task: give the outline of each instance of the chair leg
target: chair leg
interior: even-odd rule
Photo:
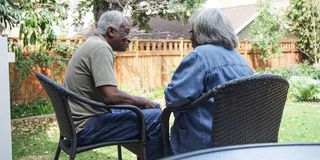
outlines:
[[[164,155],[165,157],[170,156],[170,150],[171,150],[169,138],[169,122],[171,113],[170,109],[166,108],[165,108],[162,113],[162,124],[161,128],[162,136],[162,141],[164,149]]]
[[[58,160],[59,158],[59,154],[60,156],[61,149],[59,145],[58,143],[58,145],[54,159],[54,160]]]
[[[147,158],[146,150],[146,146],[144,143],[142,146],[142,155],[137,159],[142,160],[140,159],[146,160]]]
[[[76,154],[70,154],[69,156],[69,160],[75,160],[75,158]]]
[[[118,155],[118,159],[121,160],[122,160],[122,156],[121,145],[117,145]]]

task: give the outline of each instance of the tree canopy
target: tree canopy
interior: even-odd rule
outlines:
[[[3,28],[11,29],[11,28],[16,26],[19,27],[19,43],[9,43],[10,49],[15,52],[16,58],[15,69],[20,72],[19,80],[15,79],[19,85],[21,79],[25,78],[30,74],[33,67],[39,67],[46,66],[52,63],[53,59],[48,53],[49,50],[51,50],[56,39],[56,34],[53,27],[60,24],[66,17],[66,11],[67,5],[64,3],[59,3],[55,0],[0,0],[0,21]]]
[[[54,0],[32,0],[28,1],[24,0],[0,0],[0,20],[2,27],[10,29],[15,26],[20,26],[19,34],[19,38],[23,41],[23,46],[31,45],[38,50],[42,50],[51,49],[53,41],[55,40],[55,34],[53,28],[54,25],[58,25],[62,20],[66,19],[66,9],[67,5],[64,3],[59,3]]]
[[[9,0],[10,1],[4,0],[0,0],[0,31],[0,35],[5,28],[10,28],[10,29],[15,26],[18,22],[19,15],[18,12],[17,7],[14,3]]]
[[[108,10],[119,10],[124,12],[131,16],[133,20],[133,25],[137,26],[141,29],[147,30],[151,29],[148,23],[151,17],[156,16],[170,20],[179,20],[182,22],[186,22],[190,15],[192,11],[198,8],[206,0],[164,0],[160,1],[156,0],[128,0],[130,1],[124,0],[87,0],[85,1],[80,1],[76,10],[78,14],[75,23],[77,25],[81,24],[82,18],[88,11],[92,11],[94,14],[94,18],[96,22],[102,13]]]
[[[164,0],[160,1],[156,0],[86,0],[80,0],[77,5],[76,12],[77,13],[74,24],[79,25],[83,22],[83,18],[86,13],[92,11],[94,14],[94,19],[96,22],[102,13],[108,10],[119,10],[124,12],[127,16],[131,16],[133,21],[133,25],[145,30],[151,29],[148,23],[151,17],[156,16],[170,20],[178,20],[182,22],[186,22],[192,12],[205,2],[205,0]],[[16,25],[20,25],[20,38],[24,38],[24,42],[34,43],[38,33],[35,29],[43,32],[47,32],[46,35],[54,35],[53,30],[49,29],[55,24],[66,18],[66,10],[69,9],[66,4],[56,0],[0,0],[0,29],[8,28],[10,29]],[[30,27],[34,29],[31,32]],[[26,39],[28,36],[29,40]]]
[[[297,45],[301,51],[307,55],[312,62],[320,63],[320,0],[290,0],[291,5],[287,16],[289,20],[290,30],[297,36],[298,40]]]

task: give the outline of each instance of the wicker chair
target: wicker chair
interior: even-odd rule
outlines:
[[[82,152],[87,151],[104,146],[117,145],[118,153],[118,159],[122,159],[121,149],[121,145],[134,147],[138,150],[136,154],[137,154],[138,159],[141,158],[146,159],[146,150],[145,145],[146,141],[145,128],[144,116],[140,109],[134,106],[130,105],[108,105],[87,99],[68,90],[59,84],[50,79],[44,75],[40,73],[36,73],[36,76],[45,90],[49,97],[54,108],[54,109],[60,132],[60,138],[58,143],[58,147],[55,156],[55,160],[58,160],[61,150],[61,149],[68,154],[70,159],[75,159],[76,154]],[[138,138],[129,140],[104,142],[83,146],[78,146],[75,128],[71,113],[68,102],[68,99],[71,99],[83,102],[91,105],[95,107],[101,107],[111,109],[123,109],[130,110],[136,114],[138,118],[137,122],[139,126],[139,132],[140,134]]]
[[[278,133],[289,86],[287,80],[279,76],[267,74],[260,74],[227,82],[212,89],[207,93],[188,105],[176,108],[167,107],[163,112],[162,117],[162,136],[165,149],[165,155],[167,156],[171,153],[169,149],[170,148],[169,137],[169,120],[171,112],[177,112],[184,111],[197,106],[211,98],[214,97],[215,108],[212,114],[213,118],[213,124],[211,138],[212,147],[216,147],[243,144],[278,142]]]

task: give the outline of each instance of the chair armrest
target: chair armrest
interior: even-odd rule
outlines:
[[[162,136],[162,141],[164,148],[164,153],[165,157],[172,155],[171,144],[170,146],[169,135],[170,116],[172,112],[183,112],[189,110],[198,106],[205,101],[209,99],[207,95],[206,97],[205,95],[199,98],[191,103],[188,104],[183,106],[177,107],[172,107],[168,106],[163,110],[162,115],[162,124],[161,128]]]
[[[144,115],[142,111],[142,110],[137,107],[136,106],[123,104],[119,105],[109,105],[86,98],[71,91],[66,90],[66,94],[69,98],[77,100],[84,103],[88,104],[92,106],[105,108],[108,109],[118,109],[129,110],[133,112],[137,115],[137,120],[141,135],[140,133],[140,135],[143,142],[146,142],[145,129],[145,124]]]
[[[172,112],[178,112],[185,111],[191,109],[192,109],[198,106],[204,102],[205,102],[214,96],[216,92],[216,89],[214,88],[210,90],[205,94],[200,97],[194,101],[188,104],[181,106],[177,107],[167,106],[166,108]]]
[[[109,105],[99,102],[92,100],[89,99],[75,93],[70,91],[66,91],[67,96],[72,99],[78,100],[79,101],[96,107],[100,107],[108,109],[121,109],[130,110],[134,112],[139,116],[143,117],[143,115],[142,111],[138,107],[131,105],[124,104],[116,105]]]
[[[205,102],[214,96],[216,92],[216,89],[212,89],[203,95],[199,98],[192,102],[186,105],[181,106],[177,107],[168,106],[163,110],[162,115],[162,129],[161,127],[162,135],[162,140],[164,148],[164,155],[167,156],[171,155],[172,153],[170,145],[169,136],[169,132],[170,116],[172,112],[182,112],[195,108],[201,104],[201,103]]]

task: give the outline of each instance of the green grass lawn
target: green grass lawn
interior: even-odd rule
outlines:
[[[320,104],[312,103],[294,103],[290,102],[287,103],[281,125],[279,136],[279,142],[320,142]],[[13,133],[13,159],[26,160],[32,160],[36,159],[41,160],[53,159],[55,153],[58,137],[58,128],[56,127],[56,123],[49,124],[45,129],[30,133],[21,132]],[[102,159],[117,159],[117,152],[116,147],[106,147],[83,153],[77,154],[77,160]],[[124,149],[123,154],[123,159],[127,160],[136,159],[135,155]],[[61,156],[60,154],[61,159],[67,159],[67,155],[62,152]]]
[[[47,129],[34,132],[29,134],[25,133],[13,133],[13,159],[26,160],[49,160],[53,159],[56,150],[59,133],[56,122],[49,125]],[[117,156],[117,150],[116,146],[109,146],[111,147],[106,147],[78,154],[77,153],[76,160],[107,159],[114,160],[118,159]],[[136,159],[136,156],[124,148],[123,149],[123,159]],[[68,158],[66,154],[62,151],[60,155],[60,160],[67,160]]]
[[[287,103],[282,120],[280,128],[279,139],[280,142],[320,142],[320,103]]]

